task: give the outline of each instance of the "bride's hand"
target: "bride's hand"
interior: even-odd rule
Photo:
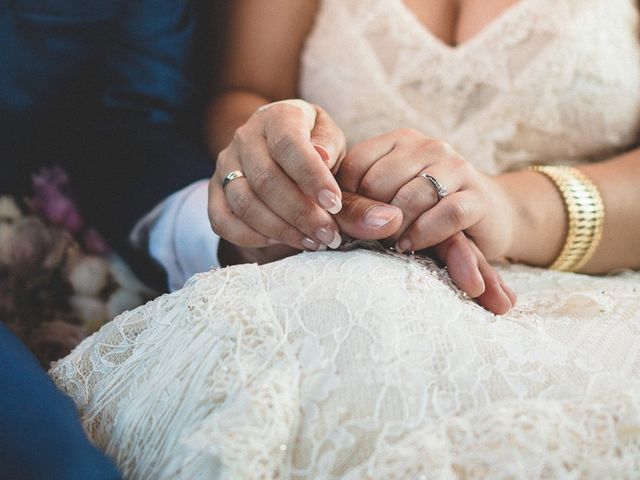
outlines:
[[[344,157],[346,149],[344,135],[327,113],[320,108],[299,100],[288,100],[267,105],[256,111],[245,124],[238,128],[230,145],[219,154],[215,172],[210,183],[209,204],[209,215],[214,231],[222,237],[236,245],[247,247],[263,247],[276,244],[284,244],[297,249],[316,250],[325,245],[336,249],[341,240],[337,223],[331,215],[339,212],[342,206],[341,192],[330,170]],[[223,188],[225,177],[236,170],[245,175],[231,181]]]
[[[437,245],[458,232],[464,232],[472,239],[488,260],[502,259],[510,248],[516,215],[510,198],[495,178],[481,173],[446,143],[423,135],[411,129],[400,129],[365,141],[353,147],[341,164],[337,177],[341,188],[399,207],[403,212],[403,224],[393,238],[398,252],[416,251]],[[438,193],[438,184],[446,190],[445,196]],[[431,178],[420,177],[421,173]]]
[[[419,250],[435,246],[436,252],[449,267],[452,279],[458,286],[494,313],[506,313],[516,301],[515,294],[503,282],[486,258],[495,259],[503,255],[510,240],[510,205],[500,187],[489,177],[481,174],[445,143],[424,136],[413,130],[401,129],[363,142],[355,146],[344,159],[337,174],[341,188],[399,207],[403,212],[403,224],[391,238],[399,251]],[[427,179],[418,176],[422,173],[429,175],[449,191],[445,198],[440,198],[435,186]],[[473,238],[468,240],[464,230]]]
[[[452,281],[463,291],[485,308],[496,314],[506,314],[516,303],[516,294],[503,281],[497,272],[489,263],[472,240],[466,237],[463,232],[459,232],[434,247],[436,254],[447,266]]]
[[[351,192],[343,192],[343,208],[334,217],[341,231],[353,238],[364,240],[378,240],[389,236],[398,230],[402,222],[402,213],[399,209]],[[296,254],[300,250],[283,244],[257,248],[235,245],[222,239],[218,253],[221,263],[226,266],[241,263],[256,263],[260,264],[269,263]]]

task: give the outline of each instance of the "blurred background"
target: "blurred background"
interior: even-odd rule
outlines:
[[[167,290],[166,276],[160,265],[151,259],[142,245],[132,246],[128,239],[135,223],[168,195],[197,179],[205,178],[213,172],[214,159],[201,144],[202,107],[216,88],[216,79],[224,47],[226,1],[174,1],[100,2],[19,0],[14,2],[0,1],[0,167],[0,320],[22,339],[45,367],[74,348],[79,342],[122,311],[134,308]]]

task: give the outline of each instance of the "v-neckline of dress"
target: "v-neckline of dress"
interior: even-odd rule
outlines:
[[[519,15],[524,11],[525,7],[529,2],[526,0],[520,0],[502,11],[472,36],[460,44],[452,45],[444,41],[432,32],[416,15],[403,0],[396,0],[395,3],[401,15],[405,16],[410,24],[429,42],[445,53],[454,56],[460,55],[467,51],[472,49],[485,38],[508,22],[511,18]]]

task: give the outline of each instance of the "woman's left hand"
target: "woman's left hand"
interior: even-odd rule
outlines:
[[[464,232],[473,241],[488,260],[502,259],[509,250],[513,235],[514,208],[508,196],[497,180],[476,170],[470,163],[443,141],[427,137],[412,129],[400,129],[365,141],[356,145],[348,152],[337,173],[338,182],[341,188],[399,207],[403,213],[403,223],[393,238],[397,250],[401,252],[422,250],[439,244],[460,232]],[[437,184],[447,190],[438,192]],[[432,180],[421,175],[430,176]]]

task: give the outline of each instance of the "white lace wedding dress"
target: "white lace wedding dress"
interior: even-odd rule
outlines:
[[[51,373],[60,387],[74,397],[89,435],[114,458],[128,479],[261,479],[640,478],[640,273],[622,272],[602,278],[517,266],[500,267],[503,277],[519,294],[519,304],[510,314],[496,318],[454,289],[445,271],[414,257],[364,250],[306,253],[265,266],[244,265],[197,275],[183,289],[116,318],[55,366]],[[483,171],[493,173],[537,163],[574,163],[606,157],[630,147],[640,136],[640,56],[638,4],[630,0],[520,0],[464,45],[452,49],[430,34],[400,0],[324,0],[302,58],[302,96],[324,106],[344,129],[351,143],[404,125],[447,140]]]

